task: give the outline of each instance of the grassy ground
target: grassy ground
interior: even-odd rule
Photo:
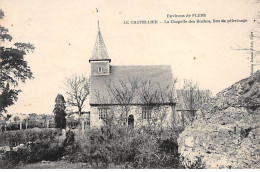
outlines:
[[[28,164],[19,166],[16,168],[23,169],[81,169],[92,168],[86,163],[72,163],[65,161],[55,161],[51,162],[47,161],[48,162],[45,161],[41,162],[33,164]]]
[[[62,161],[43,161],[38,163],[21,165],[17,166],[16,169],[105,169],[103,168],[112,169],[123,169],[127,168],[126,166],[122,164],[123,165],[116,165],[112,163],[109,164],[108,167],[106,167],[100,163],[99,164],[97,167],[96,164],[92,164],[92,166],[88,163],[71,163],[67,161],[64,161],[60,160]]]

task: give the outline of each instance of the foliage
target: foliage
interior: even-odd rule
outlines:
[[[7,145],[11,147],[17,146],[17,145],[21,144],[25,144],[29,142],[34,142],[38,140],[48,139],[49,140],[53,140],[54,138],[58,133],[58,131],[54,129],[28,129],[26,130],[10,131],[0,132],[0,146],[4,146]]]
[[[25,130],[18,132],[8,132],[9,135],[5,136],[11,138],[10,134],[11,135],[16,136],[16,143],[23,141],[22,143],[25,143],[26,147],[19,147],[16,151],[14,150],[8,151],[4,153],[2,158],[2,160],[0,156],[0,168],[13,168],[18,167],[22,164],[34,163],[39,162],[44,160],[47,161],[57,161],[61,159],[65,156],[69,160],[72,162],[80,161],[80,155],[79,151],[79,146],[75,142],[74,134],[71,130],[66,133],[66,138],[64,141],[60,140],[59,135],[60,135],[59,130],[50,129],[46,130],[40,129],[39,131],[31,130]]]
[[[63,95],[59,94],[58,94],[55,100],[55,106],[53,111],[55,115],[55,118],[56,128],[65,129],[66,127],[66,117],[65,119],[66,114],[65,110],[66,108],[65,101]]]
[[[0,46],[0,112],[6,111],[6,108],[14,104],[14,102],[18,100],[18,95],[21,91],[22,90],[16,88],[18,87],[19,81],[24,82],[28,79],[33,79],[33,75],[31,70],[27,62],[24,57],[29,53],[34,51],[35,47],[32,44],[28,43],[15,43],[13,47],[8,47]],[[8,34],[8,29],[0,25],[0,39],[2,42],[7,41],[11,42],[12,38],[12,36]],[[0,19],[4,18],[4,13],[0,8]]]
[[[62,144],[58,141],[57,137],[59,134],[58,130],[47,130],[38,132],[31,130],[29,133],[27,130],[23,130],[26,134],[22,135],[25,139],[18,138],[15,132],[8,132],[17,137],[15,142],[20,143],[22,139],[27,143],[29,143],[25,149],[20,149],[6,153],[1,162],[0,159],[0,168],[13,168],[18,165],[23,164],[39,162],[43,160],[52,161],[56,161],[61,159],[75,163],[89,163],[92,168],[203,168],[203,163],[199,160],[190,166],[185,166],[183,159],[178,153],[178,147],[176,139],[178,135],[177,131],[169,130],[159,131],[149,127],[145,127],[136,129],[125,127],[114,126],[105,126],[100,129],[92,129],[87,131],[85,138],[75,142],[74,132],[70,131],[66,133],[66,139]],[[22,132],[17,132],[21,135]],[[162,136],[167,135],[167,138]]]
[[[11,132],[7,132],[1,133],[1,139],[9,139],[9,146],[14,147],[21,144],[26,145],[23,147],[17,147],[18,149],[17,151],[13,150],[5,152],[0,162],[0,168],[13,168],[20,164],[40,162],[41,160],[55,161],[59,159],[63,156],[64,150],[63,146],[57,138],[59,134],[57,130],[42,130],[38,131],[32,130],[21,130],[23,131]]]
[[[185,163],[185,158],[182,156],[180,156],[180,159],[179,168],[192,169],[205,169],[205,164],[199,156],[196,161],[195,160],[192,164],[188,165],[189,164]]]
[[[179,159],[178,148],[176,140],[176,132],[170,131],[172,134],[167,138],[161,138],[161,132],[152,129],[148,127],[138,129],[134,129],[129,127],[114,125],[105,126],[100,129],[92,129],[87,132],[86,137],[78,142],[80,149],[75,152],[76,153],[70,155],[67,159],[74,163],[77,162],[81,162],[90,163],[93,168],[111,168],[115,168],[115,166],[122,168],[178,168],[179,164]],[[170,132],[166,130],[162,132]],[[115,165],[111,167],[111,163]]]
[[[66,92],[68,96],[68,100],[67,101],[69,105],[74,106],[78,108],[78,114],[80,115],[82,114],[82,110],[84,107],[84,102],[86,101],[87,97],[89,94],[89,79],[83,75],[81,76],[80,76],[75,75],[70,78],[67,78],[66,81],[67,90]]]

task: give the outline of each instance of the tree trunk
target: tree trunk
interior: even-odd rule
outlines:
[[[82,113],[82,108],[80,107],[78,107],[78,112],[80,117]]]
[[[82,120],[82,137],[84,137],[85,125],[84,127],[85,122],[86,121]]]
[[[182,123],[183,127],[185,127],[184,118],[184,112],[180,112],[182,113]]]
[[[172,128],[173,126],[174,128],[176,121],[175,117],[176,119],[175,114],[175,110],[174,106],[171,106],[172,112],[172,126],[173,124]]]

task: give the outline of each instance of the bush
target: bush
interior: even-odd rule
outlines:
[[[188,169],[205,169],[205,164],[199,156],[196,161],[195,160],[192,164],[188,165],[189,164],[185,163],[185,158],[182,156],[180,156],[179,167],[179,168]]]
[[[25,144],[29,142],[34,142],[38,140],[48,139],[52,140],[57,136],[58,132],[58,130],[54,129],[39,129],[35,128],[37,129],[20,130],[16,131],[10,131],[0,132],[0,146],[5,146],[7,145],[11,147],[14,147],[20,144]]]
[[[0,168],[13,168],[19,164],[21,163],[23,164],[30,163],[34,163],[39,162],[43,160],[52,161],[56,161],[62,157],[63,153],[63,149],[62,147],[57,145],[57,146],[52,147],[48,144],[44,143],[35,143],[28,148],[22,149],[18,149],[18,151],[10,151],[6,152],[2,158],[2,162],[1,163]]]
[[[5,154],[2,160],[1,164],[8,164],[0,166],[0,168],[12,168],[22,163],[32,163],[39,162],[43,160],[52,161],[56,161],[62,158],[73,163],[90,163],[93,168],[113,168],[117,167],[124,168],[204,168],[203,163],[199,160],[190,166],[185,166],[183,158],[178,153],[178,148],[176,131],[172,130],[158,130],[147,127],[136,129],[126,127],[112,126],[105,126],[100,129],[92,129],[87,131],[85,138],[75,142],[74,133],[70,131],[66,133],[66,138],[63,143],[59,143],[56,138],[60,133],[56,130],[53,132],[46,131],[40,132],[30,132],[26,135],[25,140],[31,141],[31,144],[27,144],[26,149],[20,149],[17,151],[11,151]],[[21,136],[19,132],[17,137]],[[12,137],[16,135],[12,133]]]
[[[66,159],[72,162],[87,162],[91,164],[95,168],[109,168],[111,164],[125,168],[178,168],[179,164],[179,160],[178,147],[176,139],[176,132],[174,131],[159,131],[149,128],[150,127],[135,129],[126,127],[122,127],[116,126],[105,126],[100,129],[92,129],[86,133],[87,137],[78,143],[79,150],[69,158]],[[161,138],[162,135],[167,135],[169,138]],[[168,133],[172,132],[172,134]]]
[[[42,130],[38,131],[32,130],[21,130],[23,131],[15,132],[3,132],[0,136],[3,138],[7,138],[10,145],[12,147],[22,143],[26,145],[24,148],[20,148],[19,147],[17,151],[12,150],[4,153],[1,159],[0,168],[13,168],[19,164],[22,163],[32,163],[39,162],[43,160],[52,161],[56,161],[62,157],[65,151],[63,146],[59,141],[57,138],[58,132],[57,130]]]

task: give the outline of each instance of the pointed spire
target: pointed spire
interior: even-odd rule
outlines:
[[[98,32],[95,45],[92,53],[92,58],[91,56],[90,61],[93,60],[107,60],[111,61],[111,60],[108,55],[104,41],[101,33],[99,24],[99,20],[97,21],[98,27]],[[98,14],[98,9],[96,9],[97,11]]]

